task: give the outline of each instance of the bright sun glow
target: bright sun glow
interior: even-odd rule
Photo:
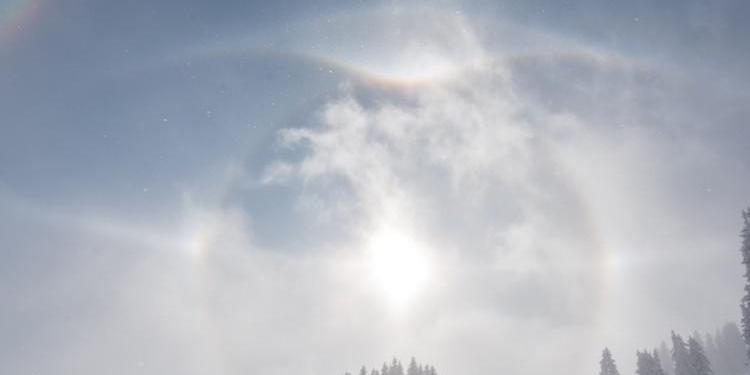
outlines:
[[[429,280],[431,272],[430,260],[422,246],[409,237],[397,232],[387,232],[374,237],[371,241],[369,249],[369,264],[373,282],[377,288],[381,290],[389,301],[395,307],[402,307],[412,300],[418,292],[424,289]]]

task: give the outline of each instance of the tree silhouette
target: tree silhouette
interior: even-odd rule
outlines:
[[[359,375],[437,375],[437,372],[432,365],[418,363],[414,357],[411,358],[408,367],[405,372],[402,363],[395,357],[389,362],[384,362],[380,371],[374,369],[368,374],[366,367],[362,366],[358,374]],[[352,374],[346,371],[345,375],[350,375]]]
[[[750,359],[750,207],[742,213],[744,225],[740,235],[742,239],[741,255],[742,253],[742,262],[745,266],[745,273],[744,275],[746,279],[745,292],[740,305],[742,313],[741,326],[742,324],[742,332],[745,342],[748,347],[746,354]]]
[[[671,336],[672,341],[673,345],[672,352],[672,357],[674,364],[675,368],[674,375],[693,375],[688,361],[688,356],[689,354],[687,345],[681,336],[672,331]]]
[[[712,371],[710,367],[710,364],[706,356],[702,347],[696,338],[691,336],[688,341],[688,362],[691,373],[691,375],[712,375]]]
[[[600,364],[601,369],[600,371],[600,375],[620,375],[618,371],[614,360],[609,349],[605,347],[602,354],[602,358]]]
[[[674,367],[671,355],[666,343],[662,341],[659,347],[658,352],[658,356],[661,363],[662,369],[666,375],[674,375]]]
[[[414,357],[412,357],[410,361],[409,365],[407,369],[407,375],[421,375],[419,368],[416,361]]]
[[[637,366],[636,373],[639,375],[664,375],[658,355],[655,349],[653,354],[648,352],[647,350],[642,351],[644,352],[637,351]]]
[[[707,349],[706,353],[715,375],[740,375],[745,373],[747,359],[746,354],[745,343],[739,328],[734,322],[727,323],[719,330],[717,335],[719,339],[715,344],[715,358],[712,360],[710,353]]]

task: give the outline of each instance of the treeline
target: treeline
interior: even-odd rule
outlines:
[[[390,364],[385,361],[380,369],[372,369],[369,373],[365,366],[362,366],[359,371],[358,375],[437,375],[435,367],[431,365],[418,363],[413,356],[408,366],[405,370],[400,360],[393,358]],[[351,372],[346,372],[345,375],[351,375]]]
[[[717,329],[713,335],[709,333],[705,333],[702,341],[697,333],[693,335],[701,346],[705,348],[705,353],[712,366],[713,375],[737,375],[746,373],[746,365],[747,361],[745,344],[739,327],[734,323],[727,323],[721,329]]]
[[[747,375],[746,367],[745,344],[741,333],[736,323],[726,323],[721,329],[717,329],[713,335],[708,333],[702,335],[696,332],[688,337],[687,341],[679,334],[672,332],[671,337],[672,346],[669,350],[663,341],[659,347],[651,350],[636,351],[636,374],[641,375]],[[619,375],[615,362],[609,349],[605,348],[600,363],[600,375]]]
[[[740,305],[742,314],[742,332],[735,323],[727,323],[713,334],[707,333],[703,335],[696,332],[689,336],[687,342],[681,336],[673,331],[671,335],[672,347],[670,351],[663,341],[658,349],[640,351],[636,351],[637,363],[636,374],[641,375],[748,375],[748,360],[750,353],[750,207],[742,212],[744,226],[740,233],[742,240],[740,251],[742,255],[742,262],[746,269],[745,275],[746,279],[745,290],[746,294],[743,298]],[[619,375],[615,362],[609,349],[605,347],[600,362],[600,375]]]

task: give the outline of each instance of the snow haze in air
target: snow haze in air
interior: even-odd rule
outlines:
[[[715,336],[735,340],[744,283],[740,252],[743,209],[750,205],[750,44],[750,6],[741,1],[627,2],[573,1],[184,1],[0,0],[0,374],[339,375],[378,368],[396,356],[407,369],[412,355],[441,374],[596,375],[606,346],[622,375],[634,374],[637,364],[654,365],[653,349],[672,350],[674,330],[688,346],[701,344],[711,361]],[[728,361],[712,368],[716,375],[738,375]]]

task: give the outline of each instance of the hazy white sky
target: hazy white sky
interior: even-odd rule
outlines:
[[[3,374],[338,374],[397,356],[432,363],[441,374],[596,374],[601,348],[610,346],[623,374],[634,372],[635,350],[658,345],[671,331],[711,330],[738,317],[743,284],[739,252],[740,211],[750,203],[749,98],[748,6],[739,1],[647,2],[474,1],[406,2],[155,2],[0,0],[0,370]]]

